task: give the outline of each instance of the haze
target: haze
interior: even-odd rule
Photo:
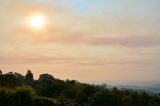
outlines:
[[[5,73],[11,71],[19,72],[25,74],[27,69],[31,69],[35,76],[36,79],[40,73],[49,73],[56,77],[63,79],[75,79],[84,82],[104,82],[139,81],[160,81],[160,30],[159,32],[160,24],[160,17],[159,10],[160,0],[0,0],[0,15],[1,13],[0,22],[0,69]],[[27,17],[35,13],[39,13],[46,18],[45,23],[46,25],[39,29],[32,28],[26,25]]]

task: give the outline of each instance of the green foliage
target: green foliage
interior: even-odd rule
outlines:
[[[51,99],[43,97],[38,97],[35,93],[35,91],[31,88],[33,87],[25,86],[20,86],[22,87],[18,87],[14,89],[1,88],[0,91],[0,106],[55,106],[55,101],[54,103],[53,99]]]
[[[83,84],[75,80],[68,80],[64,81],[59,79],[54,78],[52,75],[46,74],[41,74],[38,80],[34,80],[32,72],[29,70],[26,75],[27,76],[24,76],[18,73],[12,73],[12,72],[5,74],[0,73],[0,106],[66,106],[99,106],[160,106],[160,95],[146,94],[148,93],[142,92],[138,92],[131,90],[120,90],[116,88],[108,89],[106,84],[98,85]]]
[[[27,96],[30,96],[31,97],[35,95],[35,92],[31,86],[18,86],[20,87],[16,87],[14,90],[14,92],[16,95],[25,96],[23,95]]]
[[[13,93],[11,97],[12,97],[12,104],[14,104],[14,106],[23,106],[21,105],[26,106],[32,105],[32,100],[35,94],[34,90],[30,87],[28,86],[21,86],[23,87],[19,87],[15,88]]]
[[[54,103],[53,99],[51,99],[44,97],[37,97],[33,99],[33,106],[55,106],[55,101]]]
[[[11,98],[12,91],[8,89],[4,88],[1,88],[0,91],[0,106],[8,106],[9,104],[9,102]]]
[[[106,91],[100,91],[92,95],[89,99],[89,106],[116,106],[116,100],[114,96],[113,95],[112,96],[110,92]]]

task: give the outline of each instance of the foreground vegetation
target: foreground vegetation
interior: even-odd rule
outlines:
[[[160,96],[155,94],[148,94],[144,92],[139,92],[131,90],[120,90],[116,88],[108,89],[107,88],[106,84],[100,85],[96,85],[84,84],[79,82],[75,80],[66,80],[66,81],[55,78],[52,75],[48,74],[42,74],[40,75],[38,80],[34,80],[32,72],[28,70],[26,75],[24,76],[18,73],[14,73],[10,72],[6,74],[2,74],[1,70],[0,73],[0,106],[160,106]]]

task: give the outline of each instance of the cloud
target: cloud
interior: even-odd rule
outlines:
[[[127,36],[129,37],[119,38],[104,38],[106,37],[102,38],[97,38],[90,41],[89,44],[96,45],[104,46],[107,45],[115,45],[129,47],[149,47],[156,46],[160,45],[160,39],[159,37],[151,36]]]
[[[17,53],[13,55],[14,54],[7,54],[9,53],[3,54],[1,52],[0,61],[1,59],[0,63],[1,65],[4,64],[19,64],[23,65],[22,64],[26,65],[31,64],[62,64],[66,62],[66,61],[70,62],[68,61],[73,61],[74,59],[74,58],[70,56],[54,55],[50,56],[37,54],[29,54],[21,53]]]
[[[131,48],[146,47],[152,47],[159,46],[160,44],[160,37],[157,35],[148,35],[144,36],[140,35],[134,35],[119,37],[110,37],[106,35],[104,34],[106,33],[101,33],[104,35],[98,36],[99,35],[94,36],[92,35],[93,33],[85,31],[78,31],[67,28],[63,28],[57,27],[49,26],[43,30],[39,31],[41,32],[32,31],[29,29],[21,27],[16,27],[12,29],[8,32],[1,32],[1,36],[2,34],[1,38],[0,36],[1,42],[10,43],[10,42],[15,43],[20,43],[29,42],[35,44],[59,44],[70,45],[79,45],[98,46],[122,46]]]
[[[160,44],[160,37],[158,36],[128,36],[120,38],[118,37],[114,38],[108,37],[97,37],[89,35],[89,33],[81,32],[75,32],[63,31],[56,35],[56,31],[55,33],[54,31],[55,34],[54,34],[47,36],[45,40],[43,39],[45,41],[41,41],[41,43],[57,43],[73,45],[80,44],[84,45],[97,46],[121,46],[134,48],[141,47],[150,47],[159,46]]]
[[[3,3],[3,8],[5,8],[7,12],[11,13],[9,14],[14,14],[16,17],[16,15],[19,16],[26,16],[28,14],[35,12],[40,12],[48,14],[52,13],[56,13],[56,14],[60,13],[64,11],[64,9],[63,9],[52,4],[52,5],[47,4],[47,3],[45,4],[40,2],[36,2],[23,0],[10,0],[7,2],[6,0],[5,6]]]
[[[13,17],[14,22],[7,24],[8,26],[5,30],[0,32],[1,34],[0,38],[1,42],[8,43],[15,43],[13,42],[19,43],[28,42],[40,44],[40,43],[45,44],[49,44],[56,43],[54,44],[75,45],[79,45],[102,46],[121,46],[133,48],[142,47],[148,47],[159,46],[160,44],[159,32],[156,30],[158,27],[155,28],[155,26],[151,24],[146,24],[150,22],[146,22],[140,21],[141,20],[135,18],[121,17],[121,18],[106,14],[104,16],[102,15],[98,17],[86,16],[82,17],[81,15],[73,14],[69,13],[69,10],[65,9],[60,6],[58,7],[54,5],[54,3],[50,4],[38,2],[19,0],[14,0],[12,1],[10,0],[1,8],[6,9],[6,13],[4,14],[8,14]],[[13,26],[18,23],[17,22],[18,19],[23,19],[19,17],[25,17],[29,14],[34,12],[35,11],[40,11],[44,13],[50,17],[50,21],[49,19],[50,24],[42,31],[38,33],[26,28],[25,27],[20,25],[18,26]],[[3,21],[3,26],[0,26],[2,28],[3,28],[5,24]],[[11,20],[7,19],[6,18],[7,22]],[[55,19],[53,17],[59,18],[54,20]],[[153,32],[153,37],[152,35]],[[114,37],[111,36],[113,35]]]

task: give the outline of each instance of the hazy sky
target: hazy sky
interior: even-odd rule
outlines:
[[[0,0],[0,69],[5,73],[11,71],[16,71],[25,74],[27,69],[31,69],[37,78],[40,73],[49,73],[56,77],[63,79],[74,79],[85,82],[94,82],[123,81],[160,81],[160,4],[160,0]],[[45,25],[40,29],[31,28],[27,24],[27,19],[30,15],[40,13],[45,19]]]

